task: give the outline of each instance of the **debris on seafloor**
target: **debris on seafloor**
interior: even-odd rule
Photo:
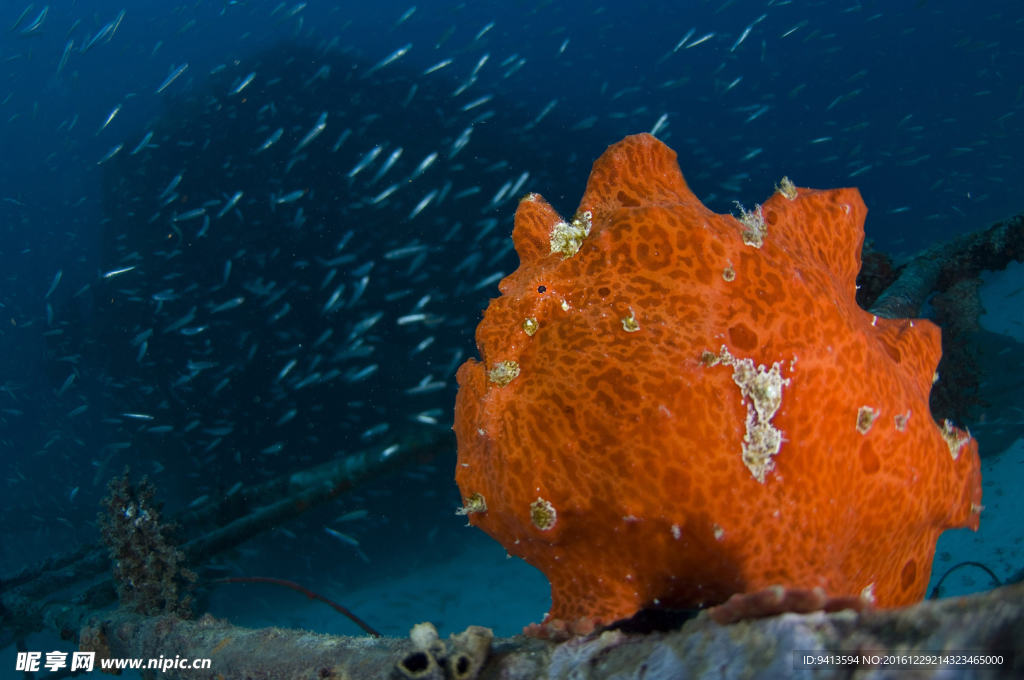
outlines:
[[[560,643],[521,636],[491,639],[490,629],[474,626],[444,641],[430,623],[416,625],[409,639],[332,636],[279,628],[243,629],[207,614],[192,622],[170,615],[148,617],[121,610],[101,614],[89,631],[91,637],[102,637],[112,658],[210,659],[210,666],[202,671],[170,667],[159,675],[168,680],[209,677],[237,680],[260,677],[281,680],[327,679],[400,680],[407,678],[442,680],[565,678],[585,680],[637,677],[653,680],[716,677],[776,678],[793,676],[800,666],[796,651],[815,657],[857,652],[867,660],[857,666],[859,677],[894,677],[885,673],[906,672],[869,661],[895,651],[904,656],[939,650],[985,650],[992,673],[973,677],[1019,677],[1024,663],[1024,585],[1016,584],[973,596],[925,602],[901,609],[857,613],[849,610],[834,613],[788,614],[722,626],[703,613],[673,629],[631,633],[624,629],[606,630]],[[942,678],[958,671],[947,663],[913,670],[916,679]],[[849,677],[850,667],[817,668],[815,677],[830,678]]]

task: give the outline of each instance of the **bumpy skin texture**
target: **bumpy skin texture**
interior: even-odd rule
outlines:
[[[521,200],[512,237],[522,265],[499,285],[503,296],[491,302],[475,334],[483,362],[471,360],[460,368],[455,417],[458,451],[456,480],[467,505],[469,521],[544,573],[551,582],[553,604],[545,621],[611,622],[649,607],[689,608],[723,603],[734,593],[755,593],[776,585],[789,589],[822,589],[830,597],[873,597],[878,607],[895,607],[921,600],[926,591],[936,540],[944,529],[978,526],[982,495],[977,443],[953,428],[944,434],[929,415],[928,396],[941,352],[939,328],[926,321],[874,319],[854,303],[866,209],[857,189],[776,193],[761,208],[767,233],[761,248],[745,245],[739,220],[707,210],[687,187],[672,150],[646,133],[613,144],[595,163],[579,210],[592,212],[593,228],[575,255],[551,254],[550,232],[562,218],[537,194]],[[730,365],[707,360],[725,346],[733,357],[770,369],[777,362],[786,384],[772,423],[784,440],[762,482],[749,470],[742,457],[749,409]],[[521,372],[503,387],[488,378],[496,364],[514,360]],[[540,498],[556,511],[554,526],[542,531],[531,519]],[[527,317],[540,325],[531,337],[522,328]],[[876,416],[864,434],[863,406]],[[640,329],[627,333],[622,320],[633,317]],[[947,439],[961,439],[955,459]],[[910,414],[901,432],[895,417]],[[487,509],[469,501],[479,493]]]

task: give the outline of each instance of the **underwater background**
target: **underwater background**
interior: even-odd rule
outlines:
[[[167,517],[180,517],[183,541],[213,530],[220,514],[243,514],[252,489],[366,452],[395,461],[340,496],[193,567],[201,580],[262,575],[294,581],[346,606],[385,635],[404,636],[415,622],[433,621],[443,635],[478,623],[505,637],[542,618],[551,601],[545,577],[459,518],[452,417],[456,368],[475,354],[474,330],[500,279],[519,265],[509,237],[517,199],[530,190],[540,193],[564,216],[574,212],[594,159],[625,135],[650,131],[676,151],[687,183],[709,208],[724,214],[765,200],[783,175],[808,188],[858,186],[870,211],[865,228],[874,249],[901,258],[1023,211],[1024,6],[1000,0],[582,2],[280,2],[276,0],[116,3],[96,1],[0,4],[0,576],[99,540],[96,517],[109,480],[130,466],[134,481],[148,474]],[[977,399],[964,423],[980,441],[985,495],[981,532],[949,532],[939,541],[932,580],[962,560],[980,561],[1004,581],[1021,570],[1024,399],[1021,389],[1024,273],[1017,267],[985,275]],[[323,604],[265,584],[232,584],[202,590],[196,605],[243,627],[282,626],[355,636],[361,629]],[[978,592],[994,585],[981,570],[960,569],[944,583],[942,595]],[[71,645],[46,631],[27,638],[28,649],[71,651]],[[13,640],[1,636],[0,678],[15,677]]]

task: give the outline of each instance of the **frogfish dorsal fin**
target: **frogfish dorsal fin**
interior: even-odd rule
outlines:
[[[644,133],[630,136],[608,148],[594,164],[580,206],[580,211],[589,210],[595,213],[625,208],[655,205],[697,202],[697,198],[688,187],[679,168],[676,153],[652,135]]]

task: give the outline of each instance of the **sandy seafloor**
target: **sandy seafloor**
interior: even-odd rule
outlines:
[[[386,636],[405,636],[415,623],[432,621],[443,636],[464,630],[468,625],[490,626],[498,637],[520,633],[524,625],[540,621],[550,604],[550,592],[546,579],[537,570],[518,559],[508,557],[497,541],[469,540],[466,547],[451,560],[411,569],[403,576],[378,580],[355,590],[340,592],[329,584],[305,584],[344,605]],[[929,592],[946,569],[964,560],[984,563],[1003,580],[1024,567],[1020,518],[1024,515],[1024,440],[1019,439],[1003,453],[982,458],[984,495],[981,527],[977,534],[968,530],[947,531],[938,541]],[[362,635],[360,628],[321,602],[309,601],[300,594],[273,586],[237,585],[216,590],[208,603],[212,614],[240,626],[300,628],[326,634]],[[1024,295],[1006,297],[1024,285],[1024,266],[1015,264],[1005,272],[984,274],[982,326],[993,332],[1009,335],[1024,343]],[[959,569],[944,583],[943,596],[953,596],[988,590],[992,585],[990,578],[978,568]],[[73,650],[51,633],[39,633],[26,639],[29,651]],[[23,680],[22,674],[14,671],[15,652],[12,646],[0,655],[0,680]],[[44,679],[48,673],[44,670],[35,676]]]

